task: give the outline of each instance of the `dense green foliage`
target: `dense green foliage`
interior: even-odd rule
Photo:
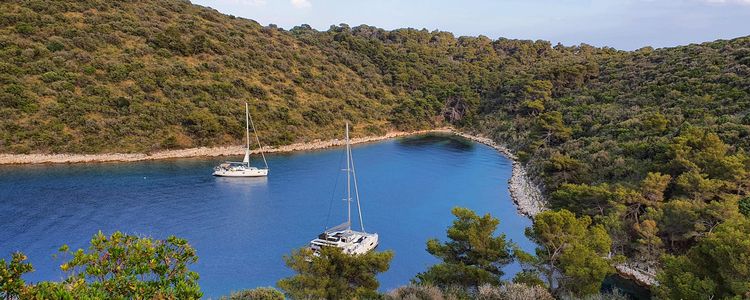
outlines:
[[[661,284],[658,289],[660,296],[664,298],[677,299],[723,299],[735,297],[745,299],[750,298],[750,220],[743,220],[726,222],[715,229],[702,239],[683,256],[669,256],[665,258],[664,269],[658,277]]]
[[[505,239],[504,235],[494,236],[499,220],[489,215],[479,216],[469,209],[457,207],[452,211],[456,218],[447,231],[448,240],[442,243],[435,239],[429,240],[427,250],[442,261],[415,277],[414,286],[403,287],[392,292],[391,296],[395,298],[417,297],[423,299],[435,299],[437,294],[451,295],[451,297],[472,299],[476,298],[505,299],[504,292],[526,299],[520,294],[537,292],[544,289],[544,294],[550,295],[546,290],[559,297],[581,297],[599,294],[603,279],[614,271],[612,264],[618,261],[620,257],[609,258],[612,241],[603,225],[592,225],[592,220],[587,215],[579,218],[567,210],[541,212],[534,219],[534,226],[526,229],[526,235],[539,245],[533,255],[525,252]],[[502,280],[502,268],[516,259],[524,266],[522,272],[517,273],[512,283]],[[511,292],[508,287],[525,287]]]
[[[471,210],[459,207],[452,209],[456,219],[448,231],[449,241],[441,243],[434,239],[428,242],[428,251],[444,261],[416,277],[417,285],[404,286],[386,294],[378,293],[377,274],[387,271],[393,256],[392,251],[380,252],[375,251],[362,255],[346,255],[339,248],[325,247],[317,257],[307,248],[296,250],[284,259],[288,267],[297,273],[281,280],[277,284],[291,299],[443,299],[552,299],[550,292],[537,278],[537,282],[508,282],[501,280],[501,268],[511,262],[514,257],[511,253],[512,244],[506,241],[504,235],[494,236],[499,221],[490,215],[478,216]],[[188,270],[188,266],[197,260],[196,254],[186,241],[175,237],[159,240],[137,237],[116,232],[109,237],[99,233],[93,237],[88,252],[81,249],[71,252],[65,245],[59,251],[70,258],[59,267],[69,275],[61,282],[46,281],[28,285],[21,278],[23,274],[34,270],[22,253],[14,253],[10,264],[0,259],[0,296],[9,299],[194,299],[203,296],[197,283],[198,274]],[[560,261],[544,261],[545,255],[537,250],[537,258],[518,250],[514,251],[527,266],[523,274],[540,274],[537,270],[558,268],[565,276],[556,278],[564,282],[553,291],[584,295],[598,295],[594,288],[602,279],[592,278],[607,270],[606,266],[600,266],[605,259],[599,256],[608,246],[607,235],[600,226],[589,226],[590,220],[586,217],[577,220],[569,211],[543,213],[538,224],[529,234],[547,245],[564,243]],[[285,295],[272,287],[239,291],[219,299],[284,299]],[[573,257],[566,254],[574,251],[584,255]],[[589,288],[584,294],[579,290],[583,288]]]
[[[407,129],[433,126],[440,121],[445,100],[449,102],[451,120],[464,120],[479,98],[477,93],[459,82],[460,77],[470,76],[481,81],[469,57],[455,61],[442,49],[436,53],[426,41],[414,42],[432,37],[430,33],[410,30],[389,32],[365,26],[353,29],[343,25],[321,33],[304,26],[287,31],[271,26],[264,27],[253,21],[229,16],[179,0],[137,1],[54,1],[31,0],[0,2],[0,152],[72,152],[145,151],[206,145],[238,143],[242,136],[242,102],[249,101],[264,144],[282,144],[295,141],[334,137],[345,120],[354,122],[354,135],[377,134],[396,128]],[[449,33],[439,33],[452,48],[462,47]]]
[[[220,300],[284,300],[285,298],[284,294],[274,288],[270,287],[261,287],[259,288],[251,289],[233,293],[228,297],[221,297]]]
[[[525,56],[529,64],[516,64],[517,74],[525,74],[527,81],[518,82],[508,79],[508,85],[497,90],[494,100],[483,100],[477,129],[505,143],[519,154],[537,183],[544,187],[552,209],[567,209],[578,215],[589,215],[595,224],[603,224],[613,240],[613,251],[638,262],[656,267],[661,253],[685,253],[702,237],[725,221],[740,218],[739,209],[747,206],[740,200],[748,196],[750,179],[750,122],[750,38],[655,50],[646,48],[631,53],[583,46],[574,48],[539,46]]]
[[[376,275],[388,270],[393,256],[393,251],[378,252],[374,251],[360,255],[351,255],[343,253],[338,247],[322,247],[319,256],[315,256],[309,248],[296,249],[291,255],[283,257],[287,266],[296,272],[294,276],[282,279],[277,284],[291,299],[371,299],[378,296],[377,289],[379,285]]]
[[[383,299],[390,300],[435,300],[439,299],[470,300],[478,299],[481,300],[553,300],[552,295],[544,288],[537,286],[528,286],[523,284],[509,283],[504,283],[501,285],[495,285],[487,284],[474,288],[469,288],[457,286],[440,288],[435,286],[423,284],[403,286],[395,289],[384,295]]]
[[[434,256],[442,260],[442,263],[431,266],[428,270],[416,276],[416,281],[420,284],[426,284],[444,287],[455,285],[471,288],[476,288],[484,284],[498,284],[503,273],[502,268],[512,261],[511,246],[506,240],[505,235],[493,236],[500,221],[487,214],[480,217],[470,210],[465,208],[456,207],[451,211],[456,218],[447,231],[448,242],[442,243],[436,239],[432,239],[427,242],[427,251]]]
[[[26,285],[24,281],[21,277],[24,273],[32,272],[33,268],[31,264],[26,262],[27,258],[24,254],[18,252],[13,254],[10,262],[6,263],[5,259],[0,259],[0,299],[4,299],[8,300],[17,298],[23,292]]]
[[[0,152],[76,152],[141,151],[239,142],[242,136],[241,102],[250,101],[265,144],[278,144],[333,136],[345,118],[355,123],[355,134],[375,134],[391,129],[409,129],[433,126],[445,121],[461,126],[480,124],[479,128],[491,130],[518,150],[542,158],[555,153],[579,161],[597,156],[597,163],[613,162],[576,181],[592,180],[615,173],[636,179],[644,168],[630,163],[663,147],[643,148],[647,139],[663,143],[686,123],[709,127],[734,146],[749,134],[747,38],[679,48],[625,52],[607,48],[554,46],[545,41],[491,40],[485,37],[456,37],[446,32],[406,29],[389,31],[367,26],[350,27],[344,24],[320,33],[304,25],[288,31],[220,13],[179,0],[139,1],[29,1],[0,3],[0,83],[0,142]],[[559,176],[583,176],[585,169],[573,170]]]
[[[14,254],[10,265],[6,265],[5,260],[0,260],[0,290],[7,299],[183,299],[198,299],[203,296],[198,285],[198,274],[187,268],[198,260],[195,251],[185,240],[172,236],[164,240],[137,237],[116,232],[109,237],[99,233],[93,237],[88,251],[81,249],[70,252],[67,246],[61,247],[60,252],[71,257],[61,265],[61,270],[67,273],[66,278],[60,282],[46,281],[27,286],[20,278],[22,274],[33,270],[31,264],[25,263],[26,257],[19,253]]]
[[[591,219],[586,216],[577,219],[574,214],[566,210],[546,211],[535,216],[533,226],[526,229],[526,235],[538,244],[534,257],[520,250],[516,250],[516,255],[525,267],[524,271],[518,274],[515,282],[538,283],[538,281],[528,280],[535,275],[540,275],[544,280],[545,284],[556,295],[572,294],[579,297],[598,293],[605,276],[614,272],[611,261],[607,257],[610,253],[611,239],[602,225],[591,225]]]

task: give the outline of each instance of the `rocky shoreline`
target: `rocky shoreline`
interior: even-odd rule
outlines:
[[[531,218],[546,209],[546,203],[540,189],[531,179],[528,175],[523,164],[519,162],[517,157],[506,147],[495,142],[491,139],[486,137],[453,131],[454,134],[476,142],[490,146],[500,152],[512,161],[512,174],[508,181],[511,198],[514,202],[519,212],[520,213]]]
[[[70,163],[126,162],[180,158],[244,155],[245,150],[244,146],[222,146],[220,147],[205,147],[162,151],[151,153],[115,153],[93,154],[0,154],[0,165],[19,164],[47,164]],[[324,140],[317,140],[310,142],[297,143],[275,147],[263,146],[263,153],[277,153],[315,150],[344,145],[345,141],[341,139]],[[371,136],[351,139],[351,144],[374,142],[398,137],[430,133],[451,133],[453,129],[447,128],[406,132],[390,132],[381,136]],[[256,148],[250,152],[254,154],[261,152]]]

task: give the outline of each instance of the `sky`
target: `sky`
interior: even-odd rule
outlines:
[[[448,31],[458,36],[465,35],[475,36],[482,35],[495,39],[502,37],[516,39],[545,40],[570,46],[584,43],[596,46],[607,46],[625,50],[632,50],[647,46],[658,48],[689,44],[750,35],[750,0],[493,0],[464,0],[460,1],[434,0],[412,0],[408,1],[382,0],[191,0],[196,4],[211,7],[223,13],[255,20],[263,25],[275,24],[286,29],[303,24],[307,24],[318,30],[327,30],[331,25],[344,23],[354,26],[365,24],[386,29],[409,28]]]

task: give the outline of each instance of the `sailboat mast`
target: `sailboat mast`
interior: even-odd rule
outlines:
[[[247,102],[246,104],[246,111],[249,122],[252,127],[258,146],[259,152],[260,152],[264,162],[265,168],[268,169],[268,165],[264,154],[262,148],[261,144],[259,140],[258,134],[251,117],[250,116],[247,107]],[[249,150],[249,132],[248,130],[248,152]]]
[[[346,147],[347,165],[346,169],[347,175],[347,196],[348,220],[348,229],[351,230],[351,171],[350,164],[351,166],[350,154],[349,127],[348,121],[346,124]]]

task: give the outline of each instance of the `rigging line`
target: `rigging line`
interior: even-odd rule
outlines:
[[[248,124],[249,122],[249,113],[248,102],[246,102],[246,151],[250,151],[249,150],[250,141]]]
[[[266,169],[268,169],[268,165],[264,154],[262,148],[261,144],[259,140],[258,134],[253,122],[252,118],[249,113],[249,110],[247,114],[247,115],[253,130],[257,142],[258,144],[260,154],[261,153],[265,166]],[[248,149],[249,147],[249,136],[248,138]],[[247,101],[246,103],[246,111],[247,109]]]
[[[361,229],[363,232],[367,232],[366,231],[363,224],[362,212],[360,202],[356,172],[355,170],[353,156],[353,155],[350,149],[348,156],[349,154],[351,165],[352,173],[354,181],[355,194],[359,216]]]
[[[340,172],[336,172],[337,175],[334,182],[334,187],[331,194],[327,216],[324,225],[323,223],[324,231],[328,229],[327,225],[330,219],[334,199],[339,181],[340,176],[341,176]],[[343,159],[344,153],[341,153],[339,157],[339,162],[338,169],[341,170],[341,166]]]

